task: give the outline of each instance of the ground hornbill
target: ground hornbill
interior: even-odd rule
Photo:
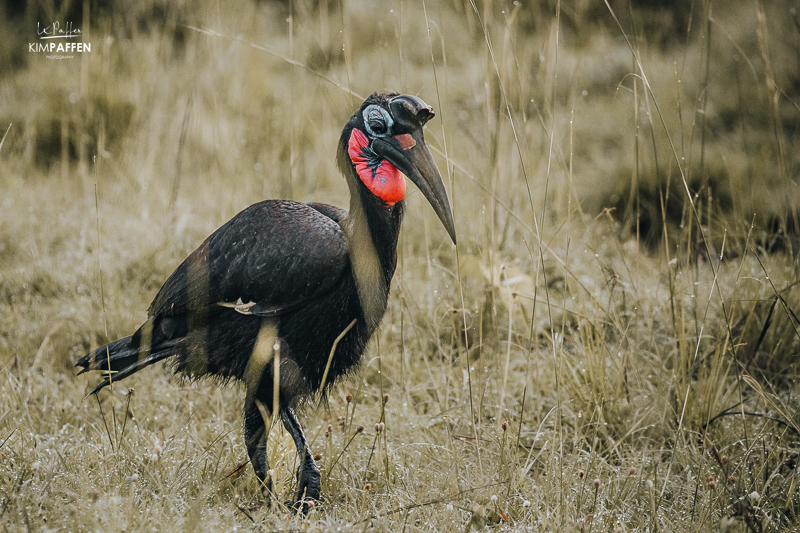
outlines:
[[[432,108],[413,95],[371,95],[348,121],[340,137],[337,160],[351,193],[349,212],[329,205],[278,200],[263,201],[246,208],[206,239],[169,277],[149,307],[147,321],[134,333],[87,354],[76,363],[81,369],[105,371],[107,377],[92,393],[162,359],[172,358],[174,372],[193,379],[208,376],[223,380],[238,379],[245,384],[244,428],[246,446],[255,472],[266,494],[272,490],[266,453],[267,425],[276,404],[284,427],[292,436],[300,456],[295,503],[307,511],[307,501],[320,498],[320,475],[294,409],[312,394],[325,391],[338,378],[354,368],[386,310],[390,283],[396,267],[396,247],[404,208],[405,184],[403,173],[415,183],[432,206],[455,244],[454,221],[443,181],[424,140],[422,128],[434,115]]]

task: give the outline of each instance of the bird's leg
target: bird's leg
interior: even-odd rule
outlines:
[[[266,452],[267,438],[266,423],[263,414],[259,408],[257,400],[245,411],[245,429],[244,434],[247,450],[255,473],[259,480],[262,492],[267,502],[269,502],[272,491],[272,481],[269,471],[269,464]]]
[[[309,449],[301,424],[292,408],[286,408],[281,411],[281,418],[284,426],[294,440],[301,462],[297,472],[298,486],[295,496],[294,506],[302,502],[302,514],[308,514],[308,500],[315,501],[319,499],[321,486],[320,472]]]

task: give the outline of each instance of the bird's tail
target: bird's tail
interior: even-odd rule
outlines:
[[[154,319],[150,319],[132,335],[112,342],[85,355],[77,361],[76,366],[81,368],[80,374],[89,371],[95,370],[103,372],[108,377],[86,396],[96,393],[109,384],[123,379],[140,370],[154,363],[174,355],[173,348],[181,339],[153,339],[151,334]]]

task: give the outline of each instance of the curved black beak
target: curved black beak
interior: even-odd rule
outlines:
[[[412,133],[375,139],[371,148],[381,157],[388,161],[415,183],[431,205],[450,236],[453,243],[456,244],[456,236],[452,211],[442,177],[430,152],[426,145],[420,128]]]

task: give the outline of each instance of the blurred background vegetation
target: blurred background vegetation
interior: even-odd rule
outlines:
[[[363,526],[436,530],[496,524],[554,530],[797,530],[798,387],[800,244],[798,141],[800,134],[800,22],[798,1],[496,0],[88,1],[0,3],[0,131],[0,371],[0,521],[6,529],[135,530],[287,527],[285,509],[254,509],[259,497],[249,468],[227,477],[246,456],[240,436],[240,389],[175,383],[161,368],[141,373],[95,401],[80,401],[93,380],[74,377],[73,361],[93,347],[133,331],[165,277],[212,231],[254,201],[275,197],[347,206],[347,190],[333,163],[341,127],[367,94],[388,91],[417,94],[437,110],[425,133],[451,190],[459,239],[457,253],[421,196],[411,188],[390,309],[360,372],[339,385],[328,406],[307,409],[315,450],[322,453],[324,505],[305,525],[309,528]],[[71,21],[92,51],[57,60],[27,50],[38,25]],[[292,491],[291,443],[276,429],[271,452],[282,492]],[[384,415],[388,430],[349,444],[355,425],[370,428]],[[392,398],[383,413],[379,400],[387,390]]]

